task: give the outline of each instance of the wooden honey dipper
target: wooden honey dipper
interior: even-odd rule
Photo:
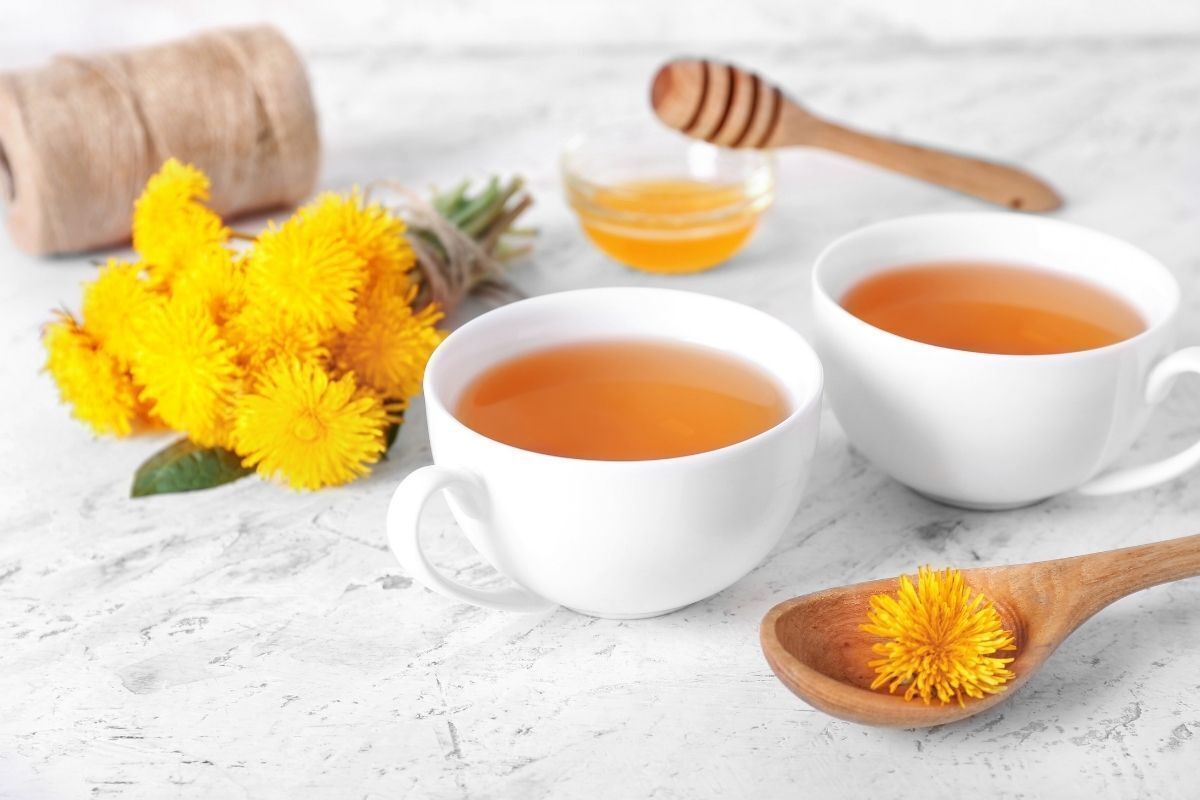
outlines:
[[[820,147],[1010,208],[1034,212],[1054,210],[1063,204],[1059,195],[1043,181],[1018,168],[888,139],[841,126],[818,117],[787,97],[778,87],[750,71],[710,60],[678,59],[661,66],[652,83],[651,104],[662,122],[692,137],[731,148]]]

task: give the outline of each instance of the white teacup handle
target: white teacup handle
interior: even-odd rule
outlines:
[[[1137,490],[1170,480],[1200,464],[1200,441],[1181,452],[1154,463],[1114,471],[1104,474],[1079,488],[1078,492],[1089,495],[1105,495]],[[1150,371],[1144,398],[1148,403],[1155,404],[1164,399],[1172,384],[1172,380],[1179,375],[1190,373],[1200,374],[1200,347],[1195,346],[1182,349],[1165,358]]]
[[[481,590],[448,578],[429,563],[420,545],[420,518],[427,502],[437,491],[452,490],[461,510],[473,518],[484,521],[488,510],[487,494],[482,480],[472,472],[462,469],[433,465],[418,469],[406,477],[396,489],[389,506],[386,525],[389,544],[395,556],[413,577],[428,588],[452,599],[492,609],[520,612],[535,612],[553,608],[555,604],[519,586],[498,590]]]

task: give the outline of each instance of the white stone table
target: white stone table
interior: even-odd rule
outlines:
[[[1200,472],[1160,488],[1114,499],[1065,496],[1018,512],[970,513],[930,503],[894,483],[851,451],[828,412],[807,499],[776,549],[760,567],[726,592],[667,617],[635,622],[600,621],[564,611],[515,617],[455,604],[412,584],[385,549],[381,522],[391,490],[408,471],[429,461],[422,408],[416,402],[392,456],[367,479],[341,489],[298,495],[252,478],[214,491],[133,501],[127,495],[131,472],[162,440],[96,441],[60,408],[40,362],[39,328],[55,305],[78,305],[78,285],[92,270],[86,258],[35,260],[0,242],[0,710],[0,797],[700,798],[705,797],[1123,797],[1200,797],[1200,580],[1161,587],[1121,601],[1084,626],[1014,700],[973,720],[932,730],[877,731],[832,719],[791,696],[770,674],[757,645],[757,621],[778,600],[824,587],[896,574],[922,563],[969,566],[1044,559],[1193,533],[1200,527]],[[583,241],[559,193],[555,153],[572,130],[611,115],[643,112],[645,80],[662,53],[612,48],[387,52],[366,57],[338,47],[310,55],[326,139],[325,186],[396,176],[417,185],[490,170],[520,171],[537,194],[538,252],[512,275],[529,294],[600,285],[661,285],[726,296],[773,313],[807,334],[810,266],[818,249],[833,237],[870,221],[916,212],[982,208],[974,201],[816,152],[784,154],[778,203],[750,248],[722,269],[696,277],[662,278],[633,273],[606,260]],[[1200,339],[1200,39],[1147,39],[1093,46],[1049,41],[1027,45],[728,47],[722,52],[771,73],[822,112],[874,129],[1020,162],[1054,180],[1070,202],[1058,216],[1123,236],[1165,260],[1185,286],[1184,342]],[[1129,461],[1164,455],[1200,437],[1200,385],[1182,380]],[[499,580],[465,545],[440,501],[426,514],[427,540],[444,569],[485,586]]]

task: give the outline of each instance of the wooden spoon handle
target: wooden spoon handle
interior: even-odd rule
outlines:
[[[1063,584],[1071,587],[1078,599],[1073,627],[1116,600],[1138,591],[1168,582],[1200,576],[1200,534],[1155,543],[1044,563],[1044,565],[1063,577]]]
[[[729,64],[687,59],[672,61],[660,68],[652,83],[651,104],[660,118],[670,126],[691,136],[723,146],[745,148],[812,146],[831,150],[1010,208],[1028,211],[1047,211],[1059,207],[1063,201],[1051,187],[1025,171],[991,162],[905,143],[857,131],[823,120],[791,100],[776,86],[756,74]]]

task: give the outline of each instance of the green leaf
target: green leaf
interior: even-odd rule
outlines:
[[[181,439],[155,454],[142,464],[136,472],[131,490],[131,497],[140,497],[158,494],[193,491],[215,487],[238,479],[250,473],[253,469],[242,466],[241,459],[234,452],[221,448],[204,448],[186,439]]]
[[[385,431],[385,449],[382,458],[386,460],[398,434],[400,423],[391,423]]]

